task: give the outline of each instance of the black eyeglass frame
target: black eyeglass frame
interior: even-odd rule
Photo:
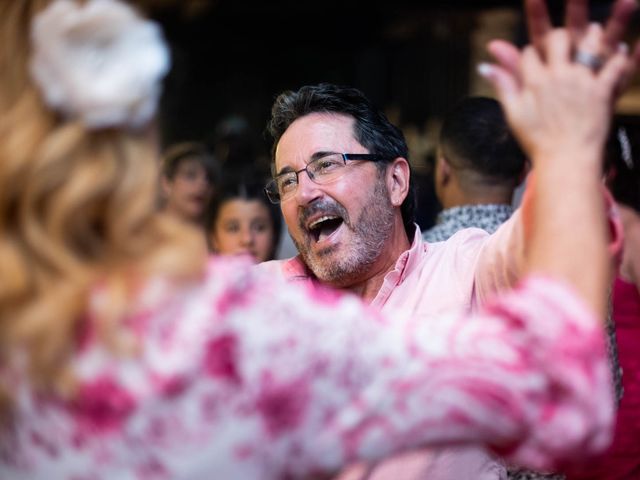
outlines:
[[[303,168],[297,171],[288,171],[276,176],[268,182],[264,189],[264,191],[271,203],[276,204],[281,203],[280,195],[277,189],[277,182],[278,178],[295,173],[296,177],[296,182],[299,183],[299,174],[305,171],[310,179],[310,180],[315,182],[314,175],[310,174],[308,170],[309,165],[328,156],[340,154],[346,167],[347,160],[361,160],[375,162],[388,161],[388,157],[376,154],[364,153],[353,153],[331,152],[326,152],[325,154],[312,160]]]

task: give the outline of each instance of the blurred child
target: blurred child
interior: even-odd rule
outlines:
[[[215,179],[215,168],[213,158],[202,144],[191,142],[175,144],[167,150],[163,158],[161,182],[163,207],[166,211],[186,222],[199,223],[203,221],[206,208],[212,197]]]
[[[257,263],[274,259],[279,242],[281,229],[281,218],[280,213],[268,200],[263,190],[262,182],[257,182],[240,180],[223,183],[214,199],[206,220],[206,230],[210,246],[213,252],[224,255],[237,255],[248,254]]]

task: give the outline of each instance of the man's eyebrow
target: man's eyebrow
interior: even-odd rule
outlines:
[[[335,154],[337,152],[329,151],[317,151],[319,152],[314,152],[311,156],[308,163],[331,154]],[[294,170],[291,166],[285,166],[278,171],[276,175],[277,176],[291,172],[295,171]]]
[[[292,167],[290,166],[285,166],[276,173],[276,177],[277,177],[286,173],[288,173],[294,171]]]
[[[334,154],[337,152],[329,151],[318,151],[311,155],[310,161],[313,161],[326,156],[329,155]]]

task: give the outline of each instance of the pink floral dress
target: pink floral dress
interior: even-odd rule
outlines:
[[[614,413],[602,332],[592,314],[564,286],[546,279],[530,278],[515,291],[475,316],[452,315],[431,323],[403,316],[402,312],[383,318],[354,297],[288,284],[248,269],[245,263],[227,259],[211,259],[202,283],[178,288],[160,279],[148,282],[126,327],[139,343],[136,355],[114,356],[94,339],[91,310],[86,317],[87,333],[79,343],[73,366],[81,387],[73,400],[37,395],[16,371],[4,371],[1,379],[14,387],[15,407],[10,425],[0,430],[0,479],[105,479],[198,479],[249,480],[297,477],[316,472],[331,472],[351,460],[380,458],[396,451],[433,444],[483,443],[513,461],[544,469],[607,445]],[[91,301],[98,306],[101,300],[99,291]]]

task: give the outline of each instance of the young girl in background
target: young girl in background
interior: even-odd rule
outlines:
[[[207,216],[206,229],[211,250],[215,253],[223,255],[249,255],[252,261],[257,263],[274,259],[279,243],[281,228],[281,215],[279,209],[269,202],[263,190],[264,181],[246,180],[242,179],[230,179],[221,183],[215,196]]]

